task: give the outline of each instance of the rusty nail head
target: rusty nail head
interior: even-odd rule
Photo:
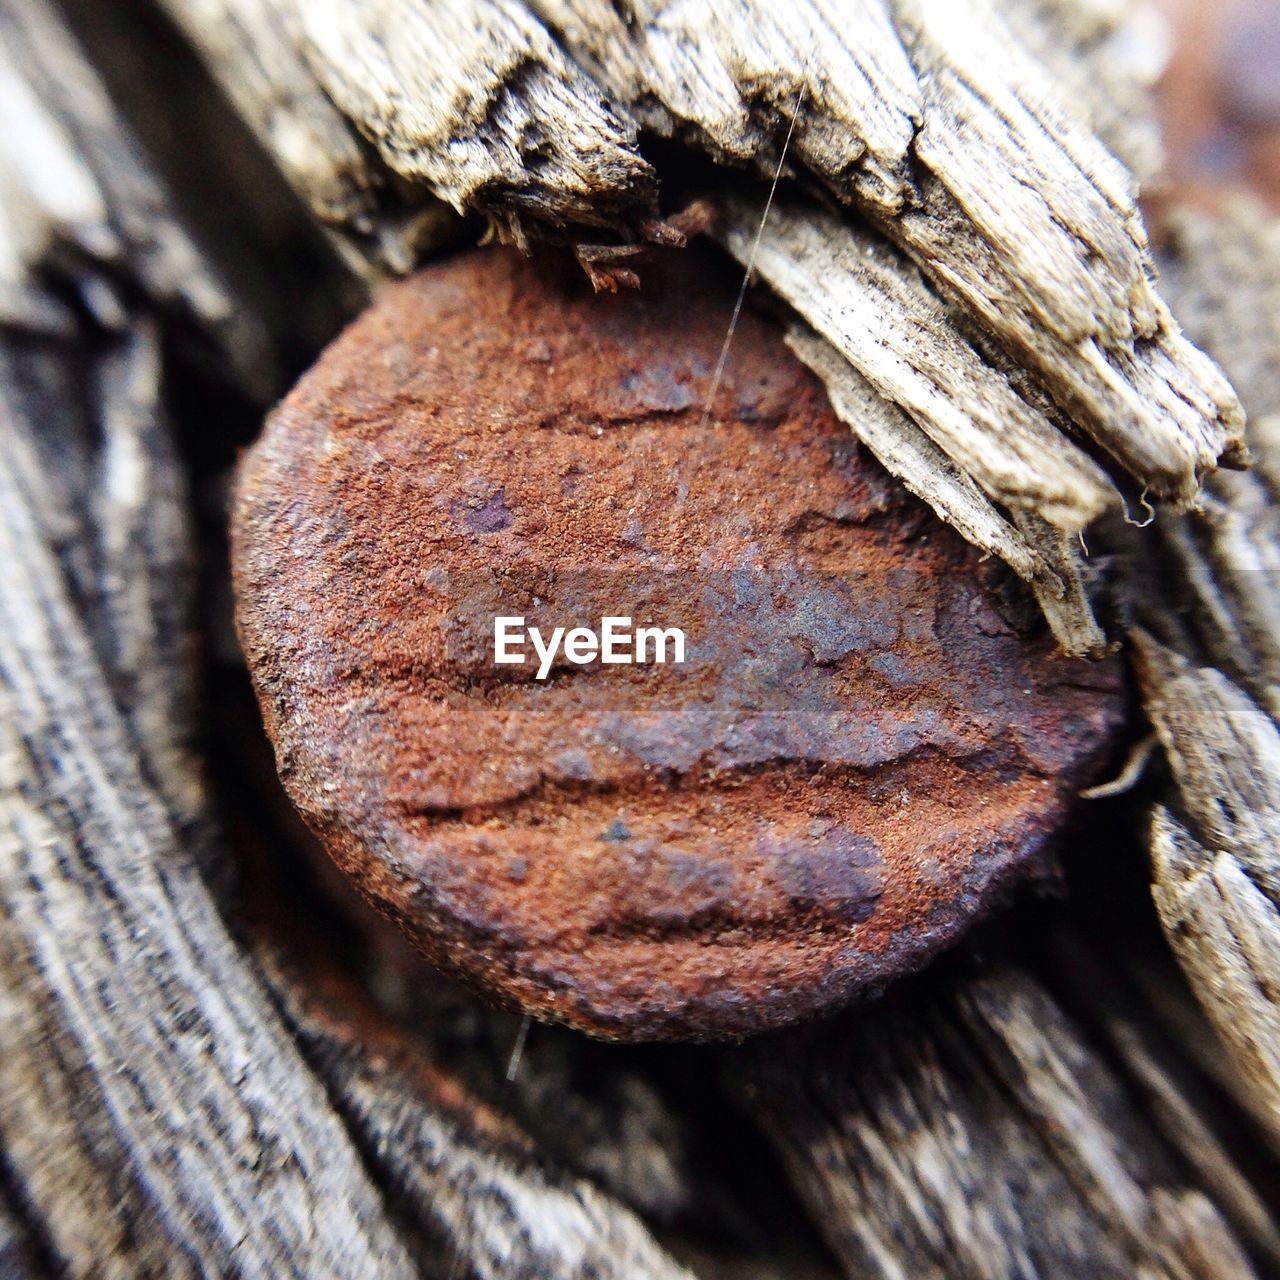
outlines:
[[[496,250],[467,253],[393,286],[331,346],[275,413],[239,471],[232,534],[240,633],[287,790],[337,862],[435,960],[508,1003],[602,1036],[622,1039],[739,1037],[820,1013],[915,967],[962,930],[1008,882],[1036,868],[1076,789],[1096,772],[1121,719],[1116,665],[1082,665],[1057,656],[1048,637],[1018,635],[995,608],[976,555],[867,459],[768,321],[747,311],[706,427],[699,423],[732,299],[732,280],[693,249],[648,274],[640,296],[594,297],[585,282]],[[492,621],[498,613],[546,626],[594,624],[606,613],[685,627],[691,652],[685,665],[556,665],[550,678],[492,661]]]

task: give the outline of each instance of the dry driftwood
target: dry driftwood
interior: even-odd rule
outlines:
[[[204,873],[222,857],[195,755],[184,590],[191,582],[187,501],[160,391],[173,326],[200,327],[251,378],[253,323],[195,250],[109,100],[51,10],[37,0],[11,0],[1,15],[0,100],[19,107],[23,136],[0,139],[4,329],[0,337],[0,551],[13,570],[0,578],[0,831],[0,1261],[70,1274],[685,1275],[618,1196],[660,1213],[653,1150],[642,1178],[597,1151],[597,1182],[554,1168],[545,1151],[399,1030],[339,1019],[289,967],[239,945],[216,908]],[[797,125],[795,171],[861,211],[832,213],[792,192],[781,196],[757,266],[800,314],[791,335],[873,451],[938,511],[1031,582],[1065,645],[1084,652],[1101,643],[1068,549],[1077,527],[1129,479],[1178,496],[1235,427],[1218,377],[1177,339],[1151,286],[1123,175],[1036,93],[1035,56],[1064,84],[1089,84],[1072,106],[1138,165],[1146,137],[1106,104],[1139,99],[1105,12],[1072,0],[978,15],[957,33],[952,12],[924,3],[861,10],[864,33],[903,34],[905,43],[821,41],[819,64],[804,41],[840,21],[835,4],[778,9],[715,86],[680,81],[681,67],[715,68],[735,5],[660,12],[682,59],[642,57],[642,22],[618,30],[611,7],[541,1],[561,49],[517,5],[467,6],[504,39],[523,38],[536,56],[484,80],[458,157],[411,83],[439,57],[435,10],[385,65],[376,48],[401,7],[266,0],[163,0],[318,217],[347,229],[357,252],[402,270],[412,262],[438,194],[479,209],[492,197],[513,235],[545,216],[582,224],[642,216],[649,178],[630,154],[630,122],[602,117],[596,75],[641,119],[770,174],[803,79],[816,110]],[[897,1003],[759,1048],[733,1064],[735,1077],[848,1275],[1248,1276],[1242,1245],[1275,1259],[1275,1224],[1208,1107],[1184,1037],[1093,991],[1102,1030],[1071,1017],[1030,972],[1013,965],[918,984]],[[1171,941],[1234,1065],[1222,1080],[1272,1133],[1277,1117],[1274,744],[1271,599],[1249,589],[1245,566],[1270,537],[1273,489],[1266,473],[1214,482],[1209,517],[1176,526],[1216,608],[1199,636],[1161,632],[1242,685],[1149,646],[1147,700],[1175,768],[1179,810],[1156,815],[1156,894]],[[1051,191],[1104,254],[1082,278],[1077,246],[1054,238],[1041,261],[1014,251],[999,267],[1011,303],[990,337],[970,291],[998,241],[997,210],[957,219],[955,190],[995,157]],[[1232,338],[1261,324],[1237,300],[1257,250],[1236,248],[1219,287],[1179,288],[1194,334],[1231,368],[1265,431],[1276,362],[1245,366]],[[965,56],[979,60],[977,83],[1020,122],[1009,138],[949,136]],[[1198,402],[1140,457],[1131,437],[1187,379]],[[749,257],[760,204],[738,198],[720,232]],[[875,94],[836,73],[882,52]],[[555,1073],[527,1083],[526,1106],[552,1105]],[[1171,615],[1158,584],[1142,593],[1147,614]],[[856,315],[903,358],[892,362],[850,319]],[[1122,467],[1078,446],[1090,428]],[[903,119],[921,170],[902,166]],[[1069,969],[1095,953],[1089,940],[1071,946]],[[713,88],[719,115],[698,116]]]

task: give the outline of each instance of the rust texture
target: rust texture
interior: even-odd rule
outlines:
[[[240,632],[286,789],[337,862],[433,959],[507,1002],[598,1035],[626,1039],[739,1037],[824,1011],[913,967],[954,937],[1013,877],[1038,867],[1076,789],[1095,775],[1122,716],[1117,665],[1072,662],[1007,623],[974,553],[867,459],[764,317],[744,313],[712,412],[702,412],[732,301],[732,281],[694,250],[648,272],[642,295],[593,296],[585,282],[498,250],[468,253],[391,287],[324,355],[275,413],[239,471],[232,534]],[[593,624],[606,612],[688,631],[685,666],[557,666],[549,679],[492,662],[492,617],[501,612],[540,626]]]

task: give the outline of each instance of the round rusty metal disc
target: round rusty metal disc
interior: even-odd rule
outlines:
[[[468,253],[391,287],[325,354],[273,416],[239,472],[232,533],[240,632],[286,788],[338,864],[439,963],[530,1012],[617,1039],[738,1037],[821,1012],[914,967],[960,931],[1014,875],[1037,866],[1075,791],[1095,773],[1122,714],[1117,667],[1062,659],[1046,635],[1022,636],[1005,620],[975,553],[886,477],[833,416],[822,390],[762,317],[744,314],[711,415],[702,413],[733,298],[732,281],[692,250],[647,275],[641,295],[593,297],[585,283],[497,250]],[[500,613],[540,627],[598,625],[605,613],[687,632],[684,665],[557,665],[544,682],[527,666],[493,664],[492,619]]]

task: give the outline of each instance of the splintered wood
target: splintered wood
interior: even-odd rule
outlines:
[[[1142,621],[1162,636],[1163,644],[1143,634],[1137,637],[1138,669],[1144,704],[1171,765],[1175,796],[1154,811],[1151,832],[1153,894],[1166,935],[1230,1059],[1228,1084],[1277,1142],[1280,1138],[1280,766],[1280,655],[1275,638],[1280,611],[1280,490],[1270,453],[1280,409],[1280,231],[1248,204],[1237,204],[1219,219],[1183,214],[1170,271],[1171,289],[1190,328],[1234,377],[1251,415],[1251,436],[1265,462],[1250,474],[1213,476],[1202,510],[1159,527],[1168,559],[1167,578],[1152,563],[1132,586]]]
[[[742,129],[732,154],[768,159],[803,84],[804,106],[794,153],[812,175],[868,218],[920,266],[934,286],[1029,366],[1090,437],[1152,494],[1185,504],[1194,497],[1200,475],[1238,445],[1241,415],[1226,381],[1184,341],[1152,287],[1152,269],[1128,174],[1094,135],[1066,113],[1041,67],[986,4],[948,0],[906,0],[858,7],[858,21],[831,20],[818,2],[775,8],[763,22],[753,6],[728,0],[681,6],[626,4],[602,59],[593,52],[592,0],[567,0],[566,41],[623,98],[629,78],[610,73],[624,57],[619,41],[634,32],[641,88],[663,103],[676,127],[693,127],[719,142],[728,99],[737,104]],[[799,254],[788,263],[803,286],[816,282],[822,268]],[[561,4],[540,5],[555,28]],[[833,93],[829,85],[859,85],[861,94]],[[654,63],[667,69],[662,77],[643,74]],[[823,144],[830,134],[844,141],[841,149]]]
[[[1098,653],[1106,642],[1085,596],[1077,546],[1064,532],[1030,511],[1017,512],[1010,518],[981,489],[970,473],[964,471],[894,401],[880,396],[873,385],[821,337],[799,323],[790,329],[786,338],[793,351],[822,378],[837,415],[855,429],[861,441],[883,466],[977,547],[1004,560],[1032,588],[1059,642],[1071,653]]]
[[[1144,88],[1124,50],[1136,43],[1121,9],[1064,2],[1017,6],[978,0],[877,0],[852,7],[821,0],[774,6],[750,1],[471,0],[451,6],[345,0],[162,0],[312,210],[372,262],[406,270],[423,233],[410,212],[438,201],[483,214],[502,235],[528,247],[539,237],[633,241],[654,216],[658,177],[639,151],[641,127],[758,176],[782,172],[837,205],[826,211],[793,191],[780,194],[760,245],[757,272],[829,346],[801,350],[834,389],[859,376],[902,416],[864,413],[846,391],[833,390],[851,426],[885,464],[963,531],[1033,584],[1058,641],[1071,653],[1099,653],[1103,642],[1080,582],[1078,533],[1104,510],[1151,500],[1186,508],[1213,467],[1243,463],[1241,407],[1218,369],[1182,336],[1159,295],[1129,172],[1107,144],[1143,173],[1154,167],[1156,147],[1142,107]],[[718,200],[717,238],[746,262],[760,222],[762,192]],[[1059,531],[1047,561],[1017,529],[1028,520]],[[992,505],[975,526],[973,495],[960,502],[957,479],[969,480]],[[922,432],[933,448],[907,438],[907,425]]]
[[[614,115],[599,89],[569,63],[545,31],[518,3],[502,0],[480,5],[425,5],[389,0],[354,5],[342,0],[296,4],[295,14],[308,62],[331,97],[375,144],[384,160],[402,177],[424,182],[457,210],[481,209],[516,229],[524,213],[554,225],[603,226],[637,209],[647,213],[656,195],[656,177],[636,151],[636,126]]]

